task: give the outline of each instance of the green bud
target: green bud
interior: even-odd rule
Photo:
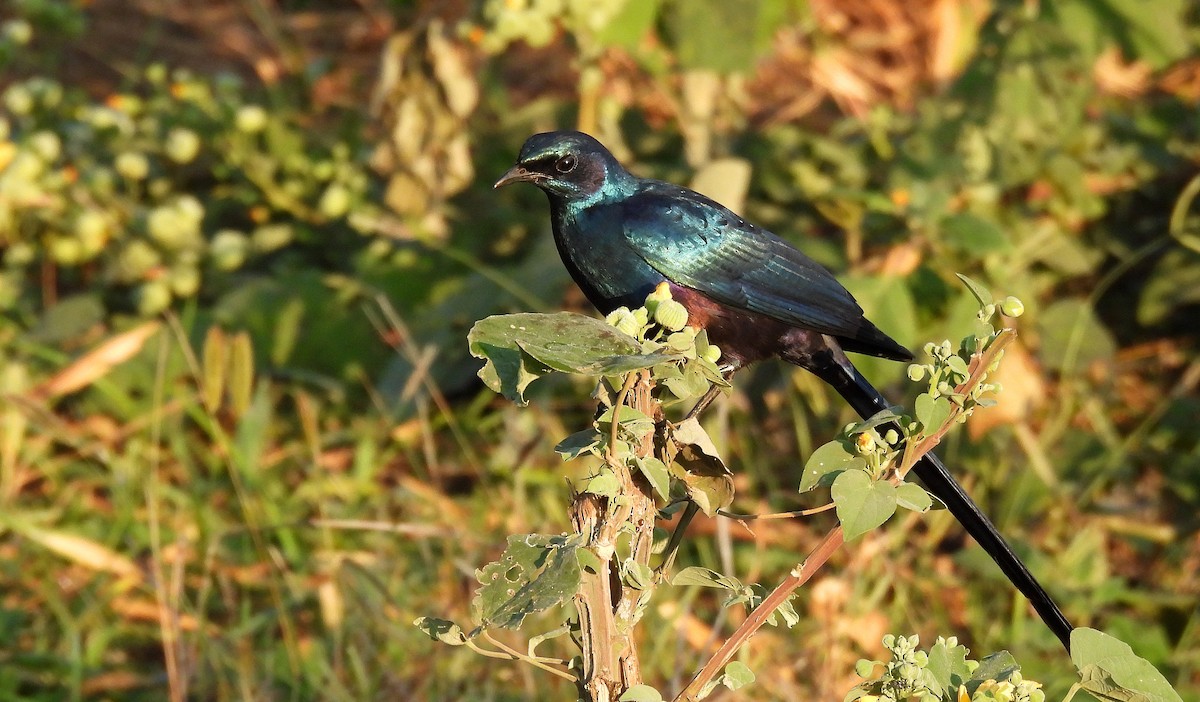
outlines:
[[[160,263],[161,257],[157,250],[147,242],[141,239],[132,239],[126,243],[117,256],[115,270],[117,279],[122,282],[131,283],[143,279],[148,272]]]
[[[924,365],[914,363],[908,366],[907,373],[909,379],[914,382],[920,381],[924,378],[926,370]]]
[[[230,229],[222,229],[213,236],[209,246],[208,253],[214,267],[222,271],[232,271],[241,267],[245,261],[249,246],[249,241],[245,234],[239,231]]]
[[[27,115],[32,112],[35,104],[35,100],[31,91],[24,84],[18,83],[10,86],[5,92],[3,98],[4,103],[9,111],[18,116],[22,116]]]
[[[78,239],[58,235],[48,239],[48,249],[51,259],[62,266],[74,266],[83,261],[83,248]]]
[[[142,180],[146,178],[149,173],[150,166],[147,157],[140,152],[126,151],[117,155],[114,162],[114,167],[117,172],[124,177],[131,180]]]
[[[74,221],[73,233],[81,245],[85,259],[90,259],[99,254],[103,250],[109,239],[109,222],[104,213],[98,210],[85,210],[77,215]]]
[[[61,154],[62,148],[61,141],[56,133],[46,130],[40,130],[29,137],[29,147],[46,163],[52,163],[58,159]]]
[[[710,344],[704,351],[703,358],[713,363],[717,363],[720,359],[722,354],[721,350],[718,346]]]
[[[656,322],[665,328],[671,331],[680,331],[687,325],[688,315],[686,308],[681,304],[671,299],[668,299],[660,301],[654,312],[654,318]]]
[[[146,281],[135,290],[135,300],[139,314],[143,316],[152,316],[165,310],[171,303],[171,292],[167,283],[162,280]]]
[[[200,272],[193,266],[173,266],[170,271],[167,278],[170,289],[174,296],[181,298],[190,298],[198,292],[201,282]]]
[[[267,123],[268,116],[265,109],[256,105],[245,105],[238,109],[235,118],[235,124],[238,130],[249,134],[256,133],[264,129]]]
[[[251,236],[253,247],[260,252],[269,252],[284,247],[292,241],[294,233],[290,225],[280,223],[263,225],[255,229]]]
[[[165,64],[156,62],[149,65],[145,70],[144,74],[147,81],[153,84],[162,84],[168,79],[168,73]]]
[[[897,444],[900,439],[898,432],[894,429],[889,429],[884,435],[884,439],[889,445],[893,445]]]
[[[23,241],[19,241],[10,245],[5,249],[4,256],[4,264],[8,267],[19,267],[27,265],[31,263],[36,259],[37,251],[32,244]]]
[[[1018,298],[1014,296],[1007,296],[1001,303],[1001,311],[1004,316],[1015,318],[1020,317],[1024,311],[1024,306],[1022,301]]]
[[[33,27],[29,22],[23,19],[14,19],[6,22],[0,28],[0,32],[6,40],[10,41],[19,46],[25,46],[32,40],[33,34]]]
[[[167,135],[164,147],[165,154],[173,161],[180,164],[190,163],[197,155],[201,146],[201,139],[193,130],[177,127],[170,130]]]
[[[627,307],[619,307],[606,317],[606,321],[620,331],[630,336],[637,338],[639,337],[643,325],[639,324],[635,315]]]
[[[351,201],[351,195],[345,187],[337,183],[333,183],[328,186],[319,200],[318,207],[321,213],[327,218],[334,219],[341,217],[350,209]]]

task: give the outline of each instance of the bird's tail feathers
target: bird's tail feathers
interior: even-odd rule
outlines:
[[[931,494],[938,498],[996,563],[1005,575],[1031,603],[1042,620],[1069,650],[1072,626],[1050,596],[1004,539],[994,525],[963,489],[936,455],[928,453],[918,461],[913,470]],[[826,365],[818,375],[837,390],[840,395],[865,419],[889,407],[889,403],[860,373],[847,363]]]

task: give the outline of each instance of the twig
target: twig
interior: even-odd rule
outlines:
[[[787,578],[776,587],[725,642],[679,695],[674,699],[678,702],[693,702],[698,699],[703,689],[732,658],[738,649],[765,624],[778,607],[788,600],[797,589],[808,581],[821,568],[843,543],[843,533],[840,524],[830,531],[809,557],[790,572]]]
[[[677,696],[675,702],[694,702],[745,642],[764,625],[777,608],[785,602],[820,569],[844,542],[843,531],[840,524],[832,529],[806,560],[799,564],[751,613]],[[899,482],[923,455],[932,450],[955,423],[964,408],[954,403],[950,416],[934,433],[916,442],[910,442],[905,445],[900,464],[891,478],[892,482]],[[1010,329],[1003,329],[985,350],[972,358],[967,379],[955,389],[955,393],[969,395],[982,381],[997,354],[1015,338],[1015,332]]]

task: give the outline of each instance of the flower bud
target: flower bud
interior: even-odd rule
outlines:
[[[667,299],[659,302],[654,311],[654,318],[656,322],[665,328],[671,331],[680,331],[687,325],[688,315],[686,308],[681,304],[671,299]]]
[[[1022,301],[1018,298],[1014,296],[1008,296],[1002,301],[1000,309],[1005,316],[1016,318],[1021,316],[1024,311],[1024,306]]]

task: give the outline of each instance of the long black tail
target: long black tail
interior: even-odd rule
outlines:
[[[1006,576],[1031,603],[1043,621],[1069,651],[1072,626],[1050,596],[1007,543],[989,519],[967,494],[939,459],[933,453],[928,453],[918,461],[913,470],[931,493],[944,503],[950,512],[991,557]],[[889,407],[889,403],[861,374],[840,364],[831,364],[818,369],[809,368],[830,385],[865,419]]]

